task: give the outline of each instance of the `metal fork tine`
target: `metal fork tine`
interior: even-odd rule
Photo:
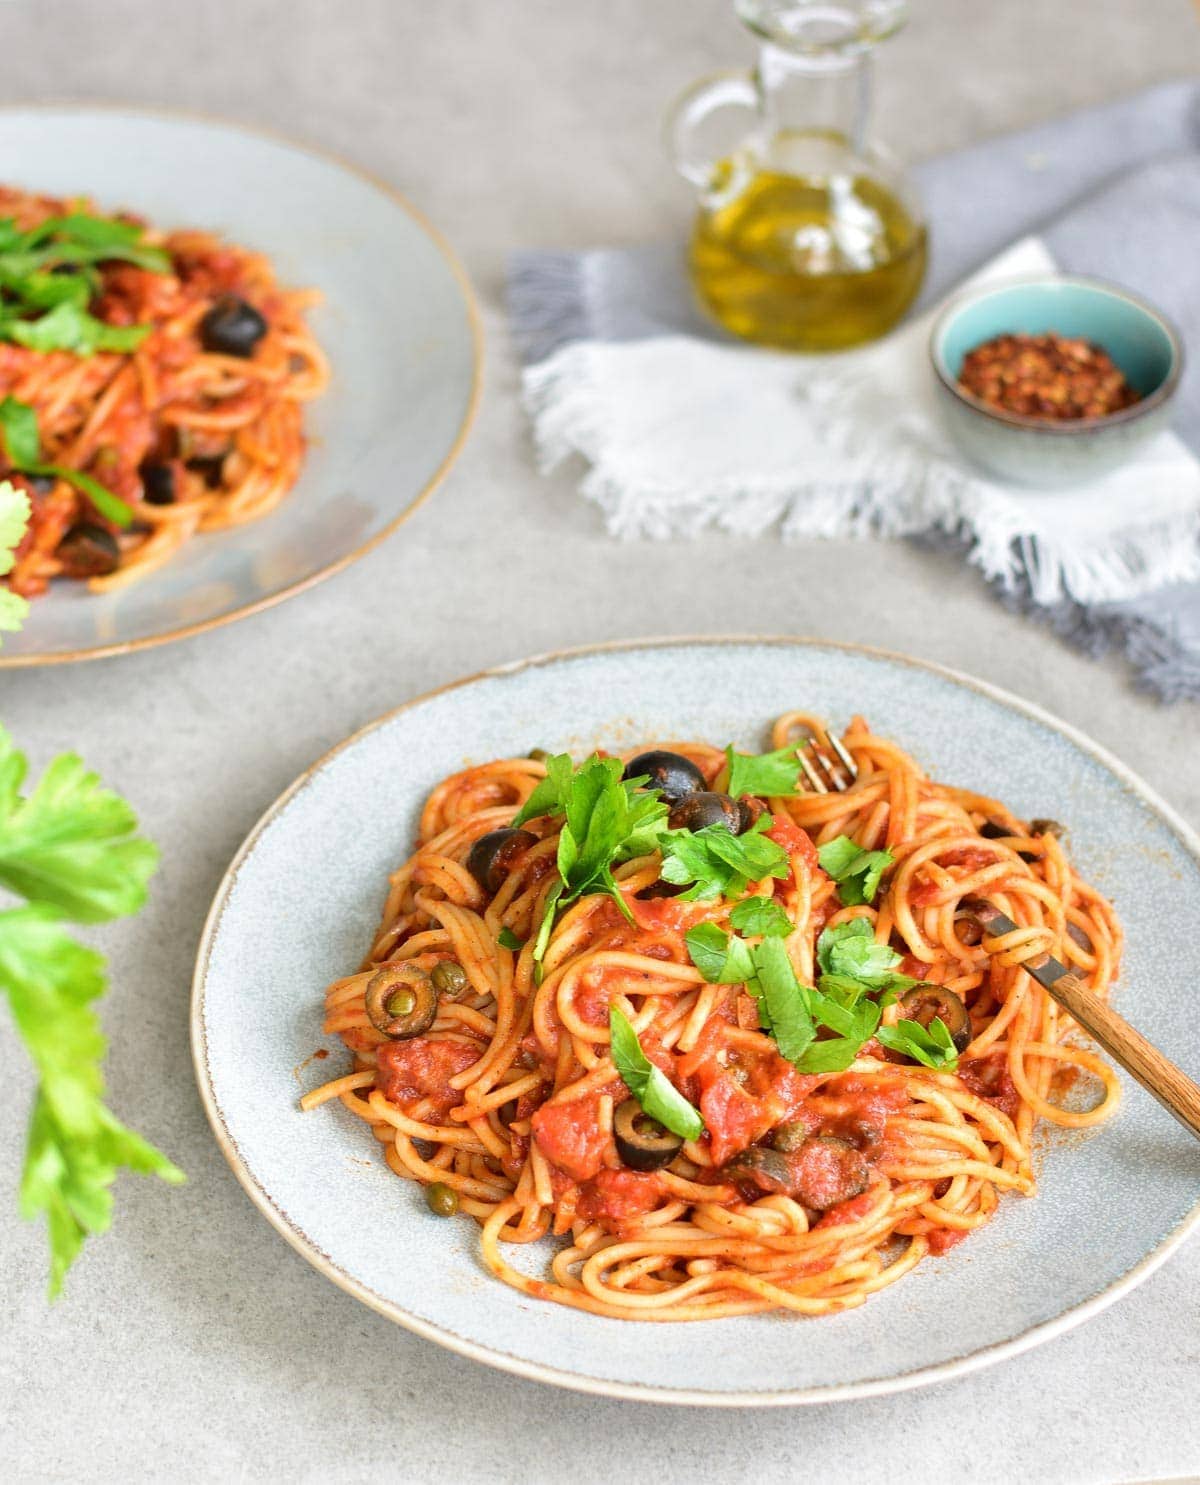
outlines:
[[[806,757],[804,752],[801,748],[797,753],[798,762],[807,780],[814,792],[826,795],[829,791],[829,787],[821,776]]]
[[[855,781],[858,776],[858,770],[851,755],[841,740],[826,729],[825,734],[826,742],[836,754],[847,773],[851,782]]]

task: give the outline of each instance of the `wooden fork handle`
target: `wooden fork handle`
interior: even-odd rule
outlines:
[[[1075,975],[1067,973],[1046,986],[1047,991],[1104,1050],[1125,1069],[1165,1108],[1196,1137],[1200,1139],[1200,1087],[1121,1016],[1097,996]]]

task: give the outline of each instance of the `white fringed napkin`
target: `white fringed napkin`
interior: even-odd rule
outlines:
[[[927,345],[934,309],[874,346],[828,358],[805,358],[680,333],[626,340],[574,339],[524,371],[524,392],[542,464],[549,469],[576,452],[590,465],[579,488],[602,508],[610,532],[621,538],[691,536],[709,527],[752,536],[778,526],[789,539],[943,532],[965,540],[970,561],[1007,589],[1021,588],[1038,604],[1094,604],[1133,598],[1167,584],[1200,579],[1200,463],[1174,433],[1161,432],[1130,463],[1101,480],[1066,491],[1035,491],[994,482],[963,460],[940,427]],[[1054,270],[1054,259],[1039,237],[1016,243],[968,281],[972,285]]]

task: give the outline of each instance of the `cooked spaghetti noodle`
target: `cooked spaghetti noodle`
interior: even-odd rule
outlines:
[[[990,1220],[1003,1193],[1034,1194],[1034,1133],[1039,1122],[1086,1129],[1114,1113],[1121,1087],[1106,1063],[1074,1042],[1075,1026],[1021,965],[1051,951],[1103,996],[1118,971],[1122,933],[1109,903],[1074,873],[1056,833],[1021,822],[1000,802],[932,781],[915,761],[856,717],[843,738],[859,772],[848,792],[747,800],[773,817],[767,835],[786,850],[786,875],[745,887],[778,903],[794,926],[783,941],[801,983],[814,983],[820,934],[858,918],[901,957],[901,972],[956,996],[970,1012],[954,1071],[894,1059],[871,1039],[843,1072],[804,1074],[782,1058],[744,984],[708,983],[690,957],[684,934],[706,920],[728,928],[735,903],[665,895],[657,850],[614,868],[630,923],[607,893],[584,894],[555,921],[537,983],[534,936],[555,879],[560,817],[535,819],[482,885],[467,866],[473,843],[510,822],[547,771],[536,759],[508,759],[470,768],[441,782],[424,805],[416,851],[393,875],[379,931],[362,969],[328,987],[325,1026],[355,1053],[355,1069],[304,1096],[305,1109],[335,1098],[371,1127],[393,1172],[436,1190],[482,1225],[482,1259],[494,1275],[525,1293],[604,1316],[665,1321],[713,1318],[778,1309],[816,1316],[853,1307]],[[629,1169],[614,1137],[614,1109],[630,1096],[611,1060],[609,1020],[613,1006],[627,1015],[648,1055],[704,1117],[705,1130],[658,1170]],[[433,1022],[419,1035],[390,1041],[367,1014],[367,987],[383,965],[415,981],[447,964]],[[840,836],[892,856],[875,901],[844,905],[816,850]],[[528,1276],[507,1259],[506,1248],[550,1235],[566,1239],[543,1279]],[[727,756],[706,743],[664,744],[700,767],[708,790],[727,787]],[[972,896],[993,902],[1019,926],[1008,938],[984,938],[964,905]],[[817,720],[796,711],[775,723],[772,747],[802,744]],[[795,1147],[793,1185],[744,1179]],[[1066,1086],[1082,1076],[1100,1090],[1090,1109],[1064,1107]],[[883,1026],[895,1025],[903,1005],[883,1009]]]
[[[166,272],[123,261],[100,261],[87,311],[105,326],[149,328],[139,345],[128,351],[41,349],[9,340],[0,344],[0,399],[13,398],[36,412],[43,462],[90,476],[127,507],[131,520],[124,526],[106,518],[68,478],[11,473],[29,492],[33,515],[6,583],[24,597],[38,596],[58,576],[87,578],[94,591],[121,587],[166,562],[192,535],[255,521],[276,507],[297,480],[305,452],[302,405],[322,392],[329,378],[325,358],[302,317],[317,295],[279,287],[268,258],[198,230],[143,231],[139,243],[167,253]],[[26,231],[70,213],[95,216],[91,207],[0,187],[0,225]],[[258,330],[252,341],[221,353],[205,330],[215,310],[229,308]],[[95,217],[95,221],[135,223],[136,219]]]

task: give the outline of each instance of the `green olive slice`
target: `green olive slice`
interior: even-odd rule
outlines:
[[[624,1164],[631,1169],[644,1172],[656,1170],[668,1165],[683,1147],[683,1139],[670,1131],[644,1112],[636,1100],[630,1097],[617,1106],[613,1116],[613,1132],[618,1152]]]
[[[927,1028],[935,1018],[942,1019],[957,1052],[963,1051],[971,1041],[973,1033],[969,1014],[963,1001],[959,996],[945,987],[923,981],[906,991],[900,1000],[901,1016]]]
[[[375,1028],[390,1039],[405,1040],[421,1034],[432,1026],[437,1016],[438,996],[429,974],[413,965],[383,965],[367,983],[365,1005],[368,1017]]]

